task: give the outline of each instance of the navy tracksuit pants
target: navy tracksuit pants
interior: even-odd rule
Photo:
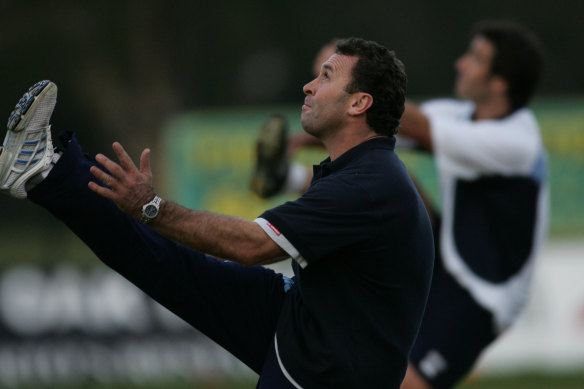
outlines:
[[[119,210],[115,204],[88,189],[87,183],[96,180],[89,171],[90,167],[98,164],[92,156],[84,154],[72,133],[63,133],[60,137],[65,146],[64,153],[47,178],[29,192],[29,199],[46,209],[63,222],[108,266],[119,273],[157,301],[216,342],[260,375],[259,388],[293,388],[280,371],[274,350],[273,341],[279,315],[285,296],[283,276],[260,266],[246,267],[233,262],[221,261],[167,239]]]

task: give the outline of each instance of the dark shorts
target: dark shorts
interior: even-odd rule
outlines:
[[[442,260],[437,243],[433,278],[427,306],[418,336],[410,356],[410,362],[423,377],[436,389],[443,389],[452,387],[467,375],[482,352],[497,336],[493,327],[492,314],[476,303],[466,289],[462,288],[443,267]],[[435,241],[439,242],[437,231]]]

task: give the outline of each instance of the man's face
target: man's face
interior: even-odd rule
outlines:
[[[477,36],[472,40],[468,51],[464,54],[456,61],[455,65],[457,72],[455,88],[456,95],[461,98],[468,99],[476,102],[480,102],[488,99],[491,95],[491,66],[495,51],[493,44],[483,37]]]
[[[347,115],[350,94],[344,90],[351,80],[351,72],[358,59],[357,57],[337,54],[333,54],[322,66],[319,75],[312,81],[304,86],[303,90],[306,96],[302,107],[301,122],[305,131],[322,139],[322,138],[341,127]]]

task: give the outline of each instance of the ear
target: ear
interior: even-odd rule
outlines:
[[[350,103],[351,104],[347,113],[352,116],[358,116],[363,114],[372,106],[373,102],[373,98],[370,94],[362,92],[358,92],[351,96]]]
[[[499,95],[504,95],[508,92],[509,85],[507,81],[501,77],[497,75],[493,75],[490,80],[491,88],[493,92]]]

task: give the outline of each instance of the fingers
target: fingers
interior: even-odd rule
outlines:
[[[150,162],[150,150],[145,148],[140,158],[140,171],[136,166],[123,147],[119,142],[114,142],[112,147],[119,160],[119,164],[102,154],[97,154],[95,157],[96,161],[104,167],[94,166],[90,167],[90,171],[106,188],[94,183],[89,183],[89,188],[100,195],[121,203],[129,199],[136,197],[144,197],[143,193],[152,191],[152,176]],[[124,204],[117,204],[122,208]]]
[[[114,142],[112,147],[120,163],[118,164],[102,154],[96,154],[96,160],[119,181],[124,181],[127,174],[133,175],[137,170],[137,168],[132,160],[121,144],[118,142]],[[105,176],[97,177],[106,185],[111,186],[109,183],[110,178],[105,175]],[[106,181],[101,180],[103,177]]]
[[[102,196],[111,200],[113,200],[113,194],[114,194],[110,189],[103,187],[99,185],[94,182],[90,181],[88,184],[89,189]]]
[[[121,166],[125,171],[129,172],[133,170],[137,170],[137,169],[134,163],[128,154],[123,147],[119,142],[114,142],[112,146],[113,149],[117,156]]]
[[[90,171],[97,179],[103,183],[106,187],[101,186],[94,182],[90,181],[88,184],[88,188],[100,195],[109,199],[113,199],[115,193],[108,187],[112,187],[115,183],[116,179],[103,171],[96,166],[91,166]]]
[[[151,172],[150,161],[150,157],[151,151],[147,147],[142,153],[140,159],[140,171],[144,174],[150,177],[152,176]]]
[[[117,181],[116,178],[108,174],[102,170],[95,166],[90,167],[90,172],[100,181],[105,185],[111,188],[115,185]]]
[[[95,158],[97,162],[103,165],[106,170],[114,177],[119,180],[123,180],[126,173],[122,167],[118,164],[102,154],[97,154]]]
[[[119,161],[119,164],[111,160],[103,154],[97,154],[95,158],[98,163],[103,166],[94,166],[90,167],[90,173],[93,174],[98,181],[88,183],[88,188],[99,195],[112,201],[117,205],[120,210],[134,217],[139,218],[141,214],[141,206],[154,197],[152,183],[152,176],[150,162],[150,149],[145,149],[142,153],[140,159],[140,171],[136,166],[128,154],[119,142],[114,142],[112,147]],[[99,183],[100,181],[104,186]]]

